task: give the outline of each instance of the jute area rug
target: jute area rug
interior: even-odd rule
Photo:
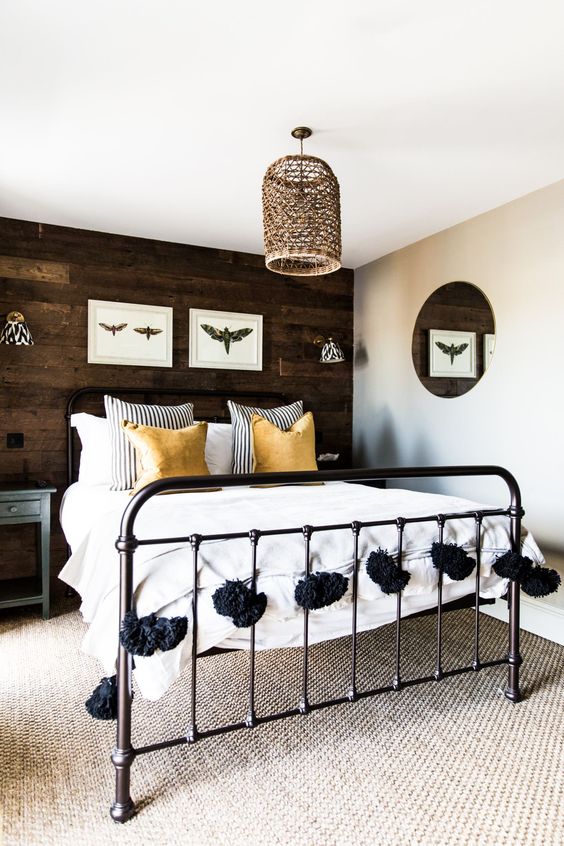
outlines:
[[[114,725],[92,721],[82,705],[101,675],[98,665],[79,651],[85,627],[75,606],[66,599],[46,623],[31,608],[0,615],[1,846],[62,846],[66,844],[159,844],[193,846],[377,844],[544,844],[564,844],[564,648],[524,632],[522,641],[524,702],[514,706],[497,693],[505,681],[505,667],[467,674],[244,731],[140,757],[132,767],[132,793],[140,813],[123,827],[115,824],[108,815],[113,789],[113,768],[108,757],[114,741]],[[200,728],[211,726],[224,718],[241,719],[245,712],[247,656],[241,653],[200,660]],[[189,679],[184,678],[158,703],[134,701],[134,741],[137,745],[184,734],[189,706]],[[258,713],[273,707],[292,707],[297,701],[300,676],[299,651],[287,650],[261,655],[258,662]],[[312,649],[312,701],[347,691],[350,643],[346,638]],[[393,673],[393,628],[361,635],[359,649],[359,682],[362,687],[388,683]],[[404,677],[433,671],[434,619],[406,620]],[[459,612],[445,617],[445,667],[471,662],[472,612]],[[483,660],[505,654],[506,626],[482,616]]]

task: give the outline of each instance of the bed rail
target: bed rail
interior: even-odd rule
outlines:
[[[521,520],[523,512],[519,487],[513,475],[507,469],[494,465],[475,466],[413,467],[260,474],[260,484],[295,484],[314,481],[370,482],[380,480],[493,476],[501,478],[508,487],[510,502],[509,507],[449,514],[433,514],[415,518],[397,517],[393,519],[314,526],[308,524],[289,529],[261,531],[257,529],[236,533],[216,535],[191,534],[180,538],[136,538],[135,522],[144,504],[154,496],[168,491],[193,490],[209,487],[209,477],[169,478],[153,482],[134,496],[124,512],[116,545],[120,556],[120,620],[133,608],[133,572],[135,551],[140,545],[168,542],[184,542],[191,546],[193,580],[191,626],[192,643],[190,720],[185,735],[133,749],[131,736],[132,700],[132,656],[120,645],[118,654],[117,677],[118,702],[117,739],[112,758],[116,773],[116,791],[110,814],[116,822],[126,822],[136,811],[130,795],[130,768],[136,756],[160,749],[197,741],[205,737],[256,726],[269,721],[306,714],[310,711],[402,689],[408,686],[441,680],[447,676],[476,671],[488,666],[508,664],[508,681],[503,695],[513,703],[520,702],[519,671],[522,660],[519,650],[519,582],[511,581],[508,592],[509,620],[508,650],[505,656],[483,663],[480,658],[480,623],[479,619],[480,585],[481,532],[484,517],[503,514],[510,520],[511,551],[520,552]],[[304,545],[304,572],[310,573],[309,544],[313,533],[348,528],[351,532],[354,565],[352,579],[351,663],[348,689],[341,697],[310,703],[308,692],[309,669],[308,658],[308,610],[304,609],[301,689],[296,707],[259,716],[255,712],[255,633],[253,624],[250,634],[247,716],[242,720],[200,732],[197,725],[198,562],[201,543],[206,540],[234,537],[249,537],[251,584],[254,593],[257,577],[257,547],[262,537],[270,534],[302,533]],[[363,526],[395,525],[398,533],[398,569],[402,568],[404,529],[410,522],[436,522],[440,543],[446,522],[454,518],[473,520],[475,524],[476,550],[476,576],[473,603],[475,607],[473,657],[471,665],[445,670],[442,664],[442,616],[444,608],[442,598],[442,573],[440,569],[437,595],[435,668],[432,675],[404,679],[401,670],[401,640],[402,602],[401,591],[397,595],[395,630],[395,662],[394,675],[389,685],[367,690],[358,690],[356,672],[357,626],[358,540]],[[236,476],[214,476],[214,485],[225,487],[257,484],[257,474]]]

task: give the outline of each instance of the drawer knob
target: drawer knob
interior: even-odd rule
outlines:
[[[18,509],[17,506],[13,505],[9,508],[10,513],[17,513]]]

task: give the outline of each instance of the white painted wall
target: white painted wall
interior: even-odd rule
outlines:
[[[564,180],[416,243],[365,266],[355,272],[355,315],[354,450],[358,465],[377,466],[490,463],[504,465],[515,474],[521,486],[527,524],[540,542],[564,550]],[[457,279],[478,285],[491,302],[495,316],[497,337],[495,353],[488,371],[473,390],[460,398],[446,399],[433,396],[419,383],[411,358],[412,330],[421,305],[437,287]],[[501,505],[507,504],[503,484],[491,481],[451,480],[427,488],[464,495]]]

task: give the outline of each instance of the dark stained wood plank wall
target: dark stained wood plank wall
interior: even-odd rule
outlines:
[[[0,346],[1,383],[0,480],[49,479],[60,491],[54,500],[52,556],[54,574],[65,560],[64,543],[58,524],[57,509],[65,483],[65,408],[67,396],[76,388],[92,384],[205,388],[226,390],[275,390],[285,393],[290,400],[302,398],[314,414],[323,450],[351,455],[352,417],[353,271],[344,269],[325,277],[295,278],[276,275],[265,269],[263,256],[123,236],[0,218],[0,315],[15,309],[23,311],[35,341],[34,347]],[[87,299],[173,306],[173,368],[108,366],[87,363]],[[257,372],[188,368],[189,309],[193,307],[263,314],[263,371]],[[0,570],[0,578],[31,572],[31,554],[24,556],[15,536],[6,539]],[[348,361],[342,365],[324,366],[319,363],[319,350],[311,341],[318,334],[331,334],[341,342]],[[6,449],[6,433],[24,432],[24,449]]]

